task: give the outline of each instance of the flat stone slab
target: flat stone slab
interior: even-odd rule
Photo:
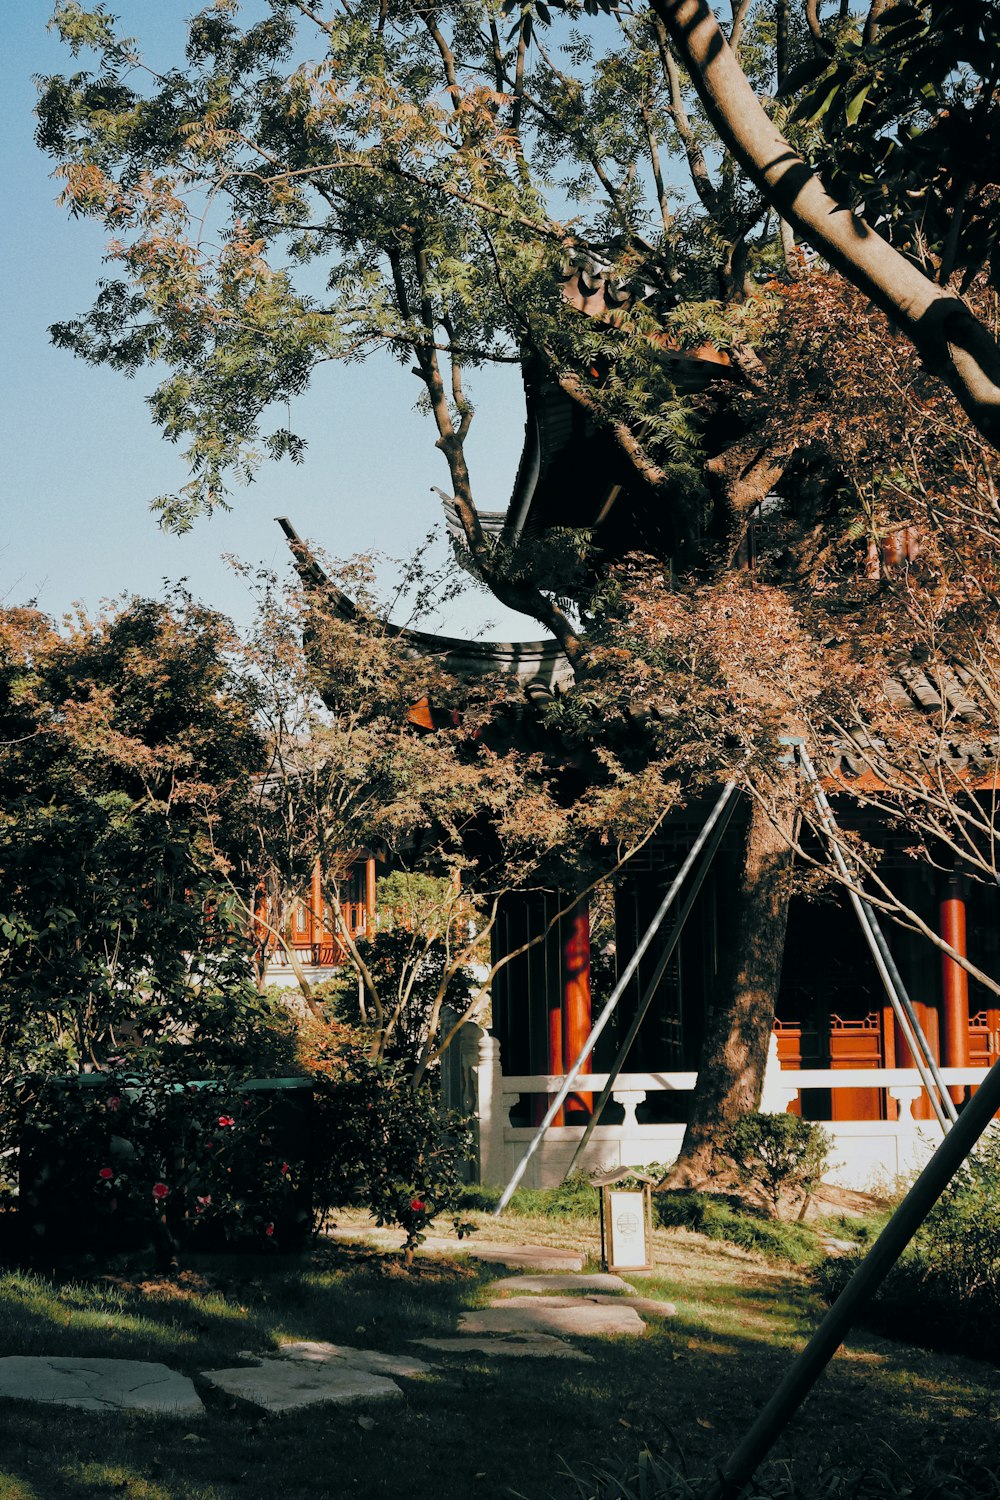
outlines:
[[[459,1322],[459,1331],[471,1334],[531,1334],[539,1332],[587,1337],[623,1334],[638,1335],[644,1334],[646,1325],[635,1310],[617,1299],[609,1299],[609,1306],[568,1298],[524,1297],[508,1299],[496,1306],[463,1314]]]
[[[289,1359],[304,1363],[323,1366],[338,1365],[389,1377],[415,1377],[433,1374],[432,1367],[424,1361],[404,1354],[365,1350],[319,1341],[294,1341],[281,1344],[277,1352],[266,1357]]]
[[[549,1246],[513,1245],[496,1242],[481,1241],[468,1244],[468,1253],[475,1258],[504,1265],[511,1269],[560,1273],[580,1273],[586,1260],[584,1255]],[[464,1241],[458,1248],[466,1248]]]
[[[586,1299],[591,1302],[602,1304],[614,1304],[628,1306],[642,1316],[663,1318],[676,1316],[677,1310],[676,1305],[671,1302],[638,1296],[618,1297],[607,1297],[596,1295]]]
[[[607,1273],[578,1274],[555,1273],[547,1275],[525,1275],[502,1278],[491,1283],[488,1288],[489,1292],[510,1293],[542,1293],[546,1294],[572,1292],[589,1293],[635,1292],[636,1288],[615,1274]]]
[[[539,1333],[520,1339],[459,1337],[445,1338],[424,1338],[412,1341],[439,1352],[461,1354],[479,1353],[503,1357],[548,1357],[570,1359],[586,1362],[593,1362],[592,1356],[551,1335]]]
[[[583,1254],[548,1246],[524,1245],[485,1241],[476,1236],[460,1239],[428,1234],[417,1253],[464,1255],[506,1266],[513,1270],[581,1273],[585,1260]],[[376,1227],[346,1226],[327,1231],[326,1237],[337,1242],[366,1241],[395,1249],[401,1248],[402,1237],[399,1232]]]
[[[236,1368],[206,1372],[203,1378],[228,1394],[256,1405],[271,1413],[280,1413],[320,1403],[347,1403],[359,1400],[385,1400],[402,1399],[402,1391],[390,1378],[340,1362],[320,1363],[295,1359],[272,1358],[255,1368]]]
[[[128,1359],[28,1356],[0,1357],[0,1397],[29,1400],[96,1411],[129,1410],[188,1417],[204,1414],[204,1407],[191,1380],[162,1364]]]

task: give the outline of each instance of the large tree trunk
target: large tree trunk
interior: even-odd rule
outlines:
[[[731,911],[722,911],[720,939],[725,956],[716,1003],[707,1018],[697,1083],[692,1095],[690,1116],[678,1158],[662,1184],[669,1189],[702,1186],[712,1173],[717,1145],[726,1129],[738,1118],[759,1108],[782,964],[791,884],[792,842],[796,813],[791,797],[766,810],[753,799]]]
[[[1000,448],[1000,349],[991,332],[960,299],[932,282],[876,232],[862,217],[831,197],[815,174],[767,116],[732,50],[727,44],[707,0],[652,0],[654,12],[661,18],[688,72],[714,129],[770,205],[820,254],[880,307],[913,342],[927,368],[947,383],[976,427],[994,447]]]

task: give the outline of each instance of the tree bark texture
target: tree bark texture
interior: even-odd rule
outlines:
[[[818,177],[785,139],[766,114],[721,31],[707,0],[653,0],[653,10],[662,20],[719,137],[771,205],[830,264],[873,300],[912,341],[926,367],[948,385],[973,423],[994,447],[1000,448],[1000,345],[960,298],[940,288],[877,234],[865,220],[829,195]]]
[[[724,956],[715,1003],[707,1018],[697,1083],[692,1095],[690,1116],[679,1156],[662,1184],[669,1189],[702,1186],[712,1174],[719,1138],[734,1121],[759,1107],[782,965],[789,904],[796,813],[791,797],[769,810],[753,799],[731,904],[720,903],[720,948]]]

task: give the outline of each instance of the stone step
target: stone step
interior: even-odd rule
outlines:
[[[674,1303],[638,1296],[618,1296],[600,1293],[593,1293],[576,1297],[553,1295],[508,1296],[492,1305],[498,1308],[529,1308],[533,1306],[547,1308],[563,1308],[595,1306],[630,1308],[641,1314],[663,1317],[676,1316],[676,1307]]]
[[[510,1299],[491,1307],[462,1314],[458,1331],[470,1334],[527,1334],[539,1332],[582,1337],[591,1337],[621,1334],[642,1335],[647,1327],[636,1311],[616,1298],[607,1300],[614,1305],[602,1305],[571,1299],[527,1297]]]
[[[290,1341],[281,1343],[276,1354],[264,1357],[286,1358],[306,1363],[326,1365],[337,1363],[373,1373],[392,1377],[412,1378],[432,1374],[432,1367],[425,1362],[405,1354],[361,1349],[319,1341]]]
[[[204,1379],[212,1386],[272,1413],[281,1413],[320,1403],[347,1403],[362,1400],[401,1400],[403,1392],[393,1379],[338,1361],[322,1364],[294,1359],[273,1358],[253,1368],[243,1367],[204,1372]]]
[[[502,1358],[519,1357],[540,1357],[568,1359],[584,1362],[593,1362],[592,1356],[553,1336],[541,1332],[524,1338],[477,1338],[473,1337],[423,1338],[412,1341],[437,1352],[448,1354],[486,1354]]]
[[[545,1275],[525,1275],[502,1278],[489,1284],[488,1291],[503,1293],[546,1293],[569,1292],[594,1293],[635,1292],[636,1288],[620,1277],[611,1273],[567,1274],[557,1272]]]
[[[204,1413],[204,1406],[191,1380],[161,1363],[111,1358],[83,1358],[55,1356],[9,1356],[0,1359],[0,1397],[38,1401],[51,1405],[70,1406],[93,1411],[128,1410],[189,1418]]]

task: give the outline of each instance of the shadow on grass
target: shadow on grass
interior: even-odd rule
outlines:
[[[48,1277],[23,1270],[0,1275],[0,1349],[5,1354],[93,1355],[166,1361],[186,1374],[236,1361],[240,1351],[264,1352],[276,1348],[282,1339],[315,1339],[388,1349],[401,1347],[411,1338],[453,1331],[459,1310],[470,1302],[487,1273],[478,1267],[424,1261],[407,1272],[396,1258],[361,1249],[351,1252],[323,1246],[307,1257],[198,1256],[187,1269],[167,1277],[140,1266],[86,1280]]]

